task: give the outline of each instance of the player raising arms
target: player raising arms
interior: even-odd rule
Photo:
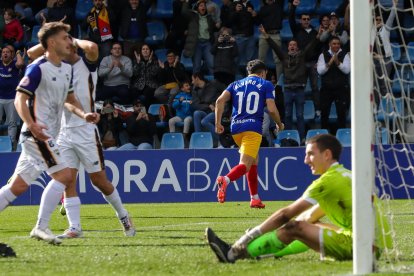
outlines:
[[[250,230],[231,246],[218,238],[210,228],[206,228],[206,236],[211,248],[221,262],[232,262],[242,258],[251,258],[269,256],[275,256],[280,257],[291,254],[298,254],[311,248],[321,254],[322,259],[326,256],[332,257],[338,260],[352,260],[352,195],[351,172],[338,163],[342,148],[340,143],[334,136],[327,134],[321,134],[308,139],[306,146],[305,164],[309,165],[313,175],[322,175],[310,185],[301,197],[288,206],[279,210],[274,213],[260,225]],[[386,219],[377,213],[377,232],[375,244],[378,254],[384,246],[391,248],[392,242],[388,235],[383,235],[381,230],[385,229],[384,233],[390,233],[386,230],[389,226]],[[318,220],[326,216],[331,223],[322,223]],[[292,218],[299,216],[296,220]]]
[[[42,171],[46,171],[52,178],[42,194],[37,222],[30,234],[31,237],[39,239],[58,245],[62,241],[54,235],[48,228],[50,217],[57,205],[65,189],[71,190],[73,184],[71,172],[63,160],[56,139],[59,132],[63,110],[65,105],[76,115],[91,123],[97,123],[99,119],[99,114],[92,112],[86,113],[81,109],[80,105],[73,92],[72,81],[72,66],[61,61],[72,52],[72,41],[69,35],[70,26],[60,22],[51,22],[43,25],[38,34],[39,40],[45,50],[45,55],[30,64],[18,86],[15,101],[16,110],[24,122],[21,132],[20,139],[22,150],[14,173],[9,183],[0,189],[0,211],[4,210],[10,203],[27,190],[30,184],[38,178]]]
[[[80,220],[80,205],[81,203],[76,190],[76,181],[80,162],[88,173],[92,183],[102,192],[104,198],[113,208],[123,227],[125,236],[134,236],[136,232],[129,215],[123,205],[118,192],[107,178],[105,168],[103,150],[98,131],[96,125],[86,122],[75,116],[73,116],[69,109],[65,109],[63,115],[62,123],[57,142],[61,150],[61,153],[71,172],[72,182],[71,189],[66,189],[65,194],[64,205],[69,223],[69,228],[58,238],[78,238],[83,236]],[[97,45],[91,41],[72,38],[73,44],[72,50],[65,60],[72,65],[73,71],[73,81],[74,93],[84,110],[88,112],[94,112],[94,102],[96,93],[97,77],[97,62],[99,53]],[[40,43],[27,51],[30,58],[36,58],[44,53],[44,49]],[[82,54],[78,55],[78,48],[81,49]]]
[[[273,84],[265,79],[267,72],[265,64],[259,60],[253,60],[248,62],[247,67],[248,77],[234,82],[227,87],[216,101],[215,117],[216,131],[219,135],[224,132],[224,128],[221,123],[223,113],[226,102],[231,100],[233,109],[231,124],[231,131],[233,138],[240,150],[240,160],[238,165],[232,168],[230,172],[225,176],[218,176],[217,181],[218,190],[217,197],[219,202],[224,204],[226,193],[226,189],[229,183],[236,180],[246,174],[251,198],[250,205],[251,208],[265,208],[258,195],[258,175],[257,171],[258,159],[258,153],[262,138],[262,130],[264,109],[267,105],[268,112],[270,116],[276,123],[279,130],[283,130],[284,126],[281,120],[275,104],[275,93]]]

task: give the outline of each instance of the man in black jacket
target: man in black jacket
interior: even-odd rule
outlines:
[[[156,124],[154,119],[151,115],[147,113],[145,107],[138,98],[134,103],[133,107],[134,111],[133,115],[129,116],[126,120],[126,128],[128,135],[129,143],[127,143],[118,148],[118,150],[130,150],[139,149],[137,150],[146,149],[153,149],[153,139],[156,132]]]
[[[305,88],[307,80],[307,74],[306,61],[308,57],[312,52],[314,48],[319,42],[317,38],[313,39],[301,52],[297,40],[291,40],[288,44],[288,53],[283,52],[279,46],[272,40],[268,36],[262,25],[259,29],[267,40],[271,48],[275,51],[282,63],[284,75],[284,92],[285,114],[285,129],[292,129],[293,125],[293,103],[296,109],[297,126],[301,140],[304,140],[305,136],[304,108],[305,98]]]

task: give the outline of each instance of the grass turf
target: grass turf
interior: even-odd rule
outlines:
[[[204,230],[208,225],[223,239],[232,243],[248,228],[259,224],[275,210],[285,205],[287,202],[268,202],[265,210],[250,209],[248,202],[226,202],[225,204],[209,203],[147,204],[131,204],[125,205],[132,216],[138,231],[135,237],[124,237],[119,223],[109,205],[82,205],[81,216],[85,238],[66,240],[59,246],[54,246],[28,238],[29,233],[36,221],[38,206],[11,206],[0,214],[0,241],[11,245],[17,254],[18,258],[0,258],[0,275],[160,275],[332,275],[352,274],[352,262],[321,262],[317,253],[311,251],[278,259],[270,258],[258,261],[254,260],[242,260],[234,264],[220,264],[204,240]],[[402,201],[396,201],[393,205],[396,211],[395,217],[397,238],[402,255],[402,264],[411,264],[414,260],[412,253],[413,221],[412,205],[408,205]],[[55,234],[62,233],[67,226],[66,218],[56,210],[52,217],[50,227]]]

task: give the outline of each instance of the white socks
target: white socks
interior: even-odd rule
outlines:
[[[125,208],[124,208],[118,192],[117,189],[114,189],[113,193],[110,195],[106,196],[103,194],[102,194],[104,198],[113,208],[116,212],[117,217],[120,219],[125,217],[128,213]]]
[[[42,194],[39,211],[37,224],[37,228],[44,229],[48,228],[49,223],[52,212],[55,210],[59,202],[66,187],[65,185],[53,179],[49,183]]]
[[[256,195],[251,195],[251,199],[255,199],[256,200],[260,199],[258,195],[259,194],[254,194]]]
[[[66,210],[66,213],[70,228],[76,228],[77,230],[81,230],[80,217],[80,208],[81,202],[79,197],[72,197],[68,198],[64,198],[64,206]]]
[[[10,184],[7,184],[0,189],[0,211],[3,211],[10,203],[16,199],[16,196],[11,192],[10,188],[11,188]]]

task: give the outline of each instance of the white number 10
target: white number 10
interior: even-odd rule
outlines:
[[[260,97],[258,92],[254,91],[253,91],[249,93],[246,100],[246,108],[245,112],[249,114],[253,114],[257,112],[258,108],[259,100]],[[238,102],[238,113],[239,115],[242,111],[243,101],[243,96],[244,92],[237,92]]]

